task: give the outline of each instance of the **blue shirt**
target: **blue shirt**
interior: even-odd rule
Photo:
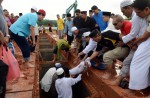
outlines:
[[[102,11],[98,11],[100,12],[96,15],[95,13],[93,16],[94,20],[95,19],[97,25],[98,23],[98,25],[100,29],[100,31],[101,31],[105,30],[108,24],[106,23],[108,22],[104,22],[102,16],[103,16],[103,12]]]
[[[20,36],[28,37],[30,34],[30,26],[31,26],[35,27],[38,20],[38,17],[36,13],[29,13],[27,14],[26,14],[20,17],[15,23],[11,25],[10,29],[14,34],[18,34]]]
[[[64,32],[67,33],[67,31],[69,36],[70,36],[74,35],[73,34],[71,30],[73,22],[72,18],[69,22],[68,19],[65,24],[65,27]]]

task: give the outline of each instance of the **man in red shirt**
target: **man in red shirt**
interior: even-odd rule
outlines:
[[[116,48],[105,53],[103,57],[103,60],[104,62],[107,66],[107,70],[106,74],[104,74],[103,78],[107,79],[112,76],[114,76],[116,74],[114,62],[116,59],[125,59],[127,56],[129,52],[129,47],[122,42],[123,41],[118,41],[117,45],[116,43]],[[122,16],[120,15],[115,15],[113,19],[113,23],[114,27],[118,30],[121,30],[121,35],[128,35],[126,34],[130,33],[131,27],[132,25],[130,21],[124,20]],[[119,33],[118,36],[119,38]]]

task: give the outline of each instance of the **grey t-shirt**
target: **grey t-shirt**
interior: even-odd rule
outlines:
[[[1,30],[5,37],[6,34],[5,29],[5,20],[3,12],[3,9],[1,5],[0,6],[0,32]]]

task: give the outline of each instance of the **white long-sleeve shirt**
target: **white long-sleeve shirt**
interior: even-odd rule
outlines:
[[[72,75],[77,75],[84,71],[87,67],[86,68],[85,61],[81,61],[83,62],[79,62],[81,63],[79,64],[75,67],[69,70],[71,76]]]
[[[55,83],[56,90],[58,94],[58,98],[72,98],[72,85],[73,85],[81,80],[81,74],[76,78],[68,78],[64,77],[60,79],[57,79]]]
[[[94,51],[95,50],[97,46],[97,42],[95,42],[91,37],[89,43],[86,47],[82,52],[85,54],[87,54],[91,51],[93,50]]]
[[[138,17],[134,11],[132,14],[132,21],[131,19],[132,23],[132,27],[130,33],[127,35],[122,37],[122,39],[124,43],[128,43],[130,41],[135,38],[137,38],[142,35],[144,35],[142,34],[146,31],[147,25],[148,24],[145,18],[140,18],[139,15]]]
[[[117,33],[121,33],[121,31],[116,29],[115,28],[112,22],[113,21],[111,17],[108,22],[108,25],[106,29],[100,32],[103,33],[109,31],[109,30]]]
[[[46,92],[48,92],[50,89],[52,82],[53,75],[55,74],[56,70],[56,68],[54,67],[52,68],[50,68],[46,73],[40,82],[41,86],[41,90],[42,89]]]

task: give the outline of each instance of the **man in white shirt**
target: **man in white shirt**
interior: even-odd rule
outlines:
[[[56,90],[58,94],[58,98],[72,98],[73,97],[72,94],[72,87],[73,85],[81,80],[81,75],[82,77],[81,73],[80,76],[79,74],[77,78],[66,78],[65,75],[64,70],[62,68],[58,68],[60,69],[57,69],[56,74],[57,74],[59,79],[56,80],[55,84]]]
[[[148,39],[138,45],[138,47],[133,57],[133,59],[131,63],[130,70],[130,77],[129,88],[133,90],[141,90],[145,89],[150,86],[150,49],[149,51],[150,47],[150,38],[148,38]],[[148,17],[148,16],[150,13],[150,0],[135,0],[133,4],[134,9],[136,13],[139,17],[144,18]],[[145,31],[147,31],[148,24],[149,21],[146,21],[147,23],[146,25],[143,25],[140,21],[139,24],[143,26],[141,28],[142,30],[136,35],[143,35]],[[123,39],[127,39],[126,37]],[[140,27],[136,28],[137,29]]]
[[[132,39],[136,38],[142,35],[141,33],[146,29],[146,20],[141,18],[136,15],[134,11],[132,6],[131,5],[133,2],[130,0],[124,0],[120,3],[120,7],[123,14],[127,17],[133,19],[131,20],[132,22],[132,27],[130,33],[127,35],[122,37],[123,42],[126,43],[130,43],[130,46],[129,44],[128,44],[130,48],[130,50],[129,54],[125,59],[123,62],[123,66],[119,74],[119,75],[116,80],[111,83],[114,85],[119,85],[120,81],[129,74],[130,65],[132,60],[137,47],[135,46],[137,45],[131,45],[133,43],[128,41],[132,41]]]
[[[83,55],[89,55],[87,54],[91,51],[94,51],[95,50],[97,46],[97,42],[96,42],[91,38],[89,36],[91,32],[85,32],[83,35],[84,39],[85,37],[86,42],[88,42],[88,44],[82,52],[78,53],[78,57],[79,57]],[[85,59],[84,57],[83,59]],[[89,40],[86,40],[87,39]]]

